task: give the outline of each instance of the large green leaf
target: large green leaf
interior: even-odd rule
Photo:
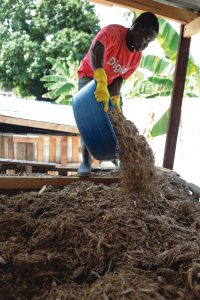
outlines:
[[[179,35],[173,27],[167,22],[163,19],[159,18],[159,26],[160,24],[159,30],[159,34],[157,38],[157,39],[165,54],[167,58],[169,58],[173,63],[174,65],[176,62],[176,58],[178,49],[179,39]],[[187,72],[189,76],[190,75],[197,73],[199,70],[199,66],[196,65],[191,55],[192,54],[189,55]]]
[[[153,127],[150,132],[150,136],[153,137],[159,136],[165,134],[166,134],[168,126],[169,112],[169,108],[162,116],[159,120]]]
[[[165,54],[167,58],[168,58],[175,64],[176,61],[177,51],[179,40],[179,34],[173,28],[170,24],[163,19],[159,18],[159,34],[157,38],[157,39]]]
[[[154,84],[161,85],[165,86],[166,87],[171,89],[173,85],[173,81],[170,79],[166,77],[164,77],[152,76],[147,79]]]
[[[161,97],[166,97],[170,95],[171,94],[171,90],[164,90],[166,91],[161,91],[150,95],[146,96],[147,99]]]
[[[141,68],[144,68],[158,75],[168,75],[171,71],[173,67],[172,63],[170,61],[163,58],[159,58],[158,56],[150,55],[144,55],[141,60],[140,65]]]
[[[68,93],[74,86],[72,83],[66,83],[64,84],[59,88],[55,91],[54,95],[55,95],[54,97],[56,98],[62,94]]]

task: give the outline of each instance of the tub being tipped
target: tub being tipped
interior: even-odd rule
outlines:
[[[94,79],[81,89],[73,98],[73,109],[74,115],[78,129],[83,140],[85,144],[89,151],[95,159],[100,160],[106,160],[115,159],[116,155],[117,138],[108,115],[103,108],[103,103],[97,101],[94,94],[96,87],[96,83]],[[112,108],[112,104],[110,100],[109,108]]]

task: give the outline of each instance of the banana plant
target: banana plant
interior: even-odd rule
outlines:
[[[48,92],[43,95],[43,97],[55,100],[56,103],[60,104],[71,105],[72,98],[74,93],[75,93],[76,88],[77,76],[77,70],[78,64],[74,62],[73,63],[71,62],[67,64],[52,58],[48,58],[48,61],[52,64],[52,68],[51,70],[52,74],[44,76],[40,79],[41,81],[45,82],[44,85]]]
[[[152,74],[146,77],[143,77],[143,82],[136,89],[136,95],[144,96],[146,98],[154,98],[158,96],[169,96],[171,93],[173,85],[173,79],[179,40],[179,35],[173,28],[170,24],[163,19],[159,19],[159,26],[160,24],[159,33],[157,39],[164,52],[165,57],[163,58],[157,56],[151,55],[147,55],[142,58],[140,66],[141,70],[147,70]],[[185,90],[184,97],[200,97],[200,84],[199,80],[200,72],[200,67],[196,65],[191,55],[189,55],[186,80],[185,86]],[[169,108],[167,110],[153,127],[150,132],[149,137],[153,137],[165,134],[167,130],[169,115]]]

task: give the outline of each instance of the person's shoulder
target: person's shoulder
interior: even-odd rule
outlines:
[[[103,31],[111,34],[112,33],[119,35],[125,33],[127,30],[127,28],[122,25],[118,24],[110,24],[106,26],[104,26],[101,30]]]
[[[108,25],[103,27],[101,30],[108,31],[112,31],[110,30],[115,31],[127,31],[127,28],[122,25],[118,24],[110,24]]]

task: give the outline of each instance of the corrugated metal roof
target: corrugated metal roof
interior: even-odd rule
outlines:
[[[185,0],[155,0],[156,2],[165,4],[176,7],[183,8],[187,9],[188,10],[196,12],[200,12],[200,0],[189,0],[191,1]]]
[[[8,97],[0,96],[0,132],[34,132],[39,132],[38,131],[47,133],[51,131],[62,132],[67,132],[73,134],[78,133],[78,131],[71,106],[61,105],[54,104],[43,101],[26,100],[13,97]],[[17,131],[17,128],[13,131],[16,126],[19,130]]]

